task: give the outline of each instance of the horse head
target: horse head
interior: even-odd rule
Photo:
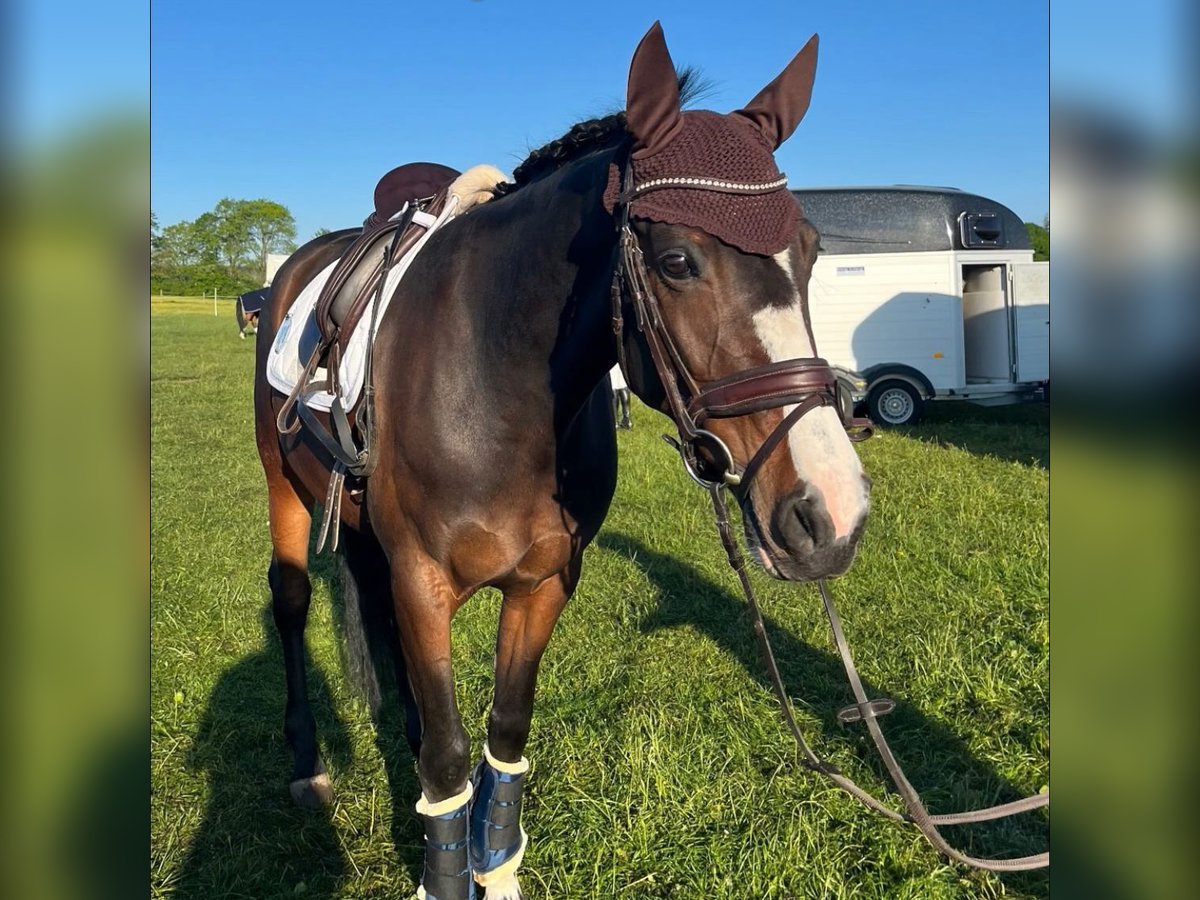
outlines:
[[[828,367],[818,358],[808,314],[808,282],[818,249],[818,232],[804,218],[773,158],[774,150],[793,133],[808,108],[816,65],[817,39],[815,35],[786,68],[744,108],[728,114],[681,109],[677,76],[657,22],[635,50],[629,75],[626,126],[633,140],[628,157],[611,165],[604,204],[623,223],[624,253],[621,271],[634,297],[645,294],[631,315],[626,302],[622,342],[632,389],[646,402],[675,418],[692,473],[731,484],[742,510],[747,540],[764,569],[780,579],[807,580],[843,573],[851,563],[868,512],[869,482],[847,435]]]

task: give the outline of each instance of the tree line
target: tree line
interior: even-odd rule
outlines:
[[[1041,225],[1030,222],[1025,223],[1026,228],[1034,254],[1034,261],[1048,261],[1050,257],[1049,220],[1049,214],[1046,214]]]
[[[151,292],[194,297],[215,291],[220,295],[233,296],[261,286],[266,282],[267,256],[273,253],[291,253],[297,248],[295,219],[285,205],[267,199],[241,200],[222,198],[214,208],[193,220],[160,227],[155,214],[151,210]],[[1042,224],[1025,223],[1037,260],[1049,259],[1048,214]],[[320,229],[318,235],[328,230]]]
[[[154,294],[199,295],[215,291],[230,297],[261,286],[265,283],[268,254],[293,252],[296,248],[296,228],[294,218],[286,206],[267,199],[239,200],[224,198],[211,210],[194,219],[160,227],[155,214],[151,210],[151,289]]]

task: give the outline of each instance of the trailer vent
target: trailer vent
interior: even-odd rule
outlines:
[[[994,248],[1003,247],[1005,243],[1003,222],[1000,216],[994,213],[964,213],[959,218],[961,240],[964,248]]]

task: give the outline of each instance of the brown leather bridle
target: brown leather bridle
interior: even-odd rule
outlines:
[[[633,186],[632,166],[624,167],[624,187],[614,210],[618,220],[619,240],[612,287],[612,320],[622,370],[626,369],[623,340],[625,301],[633,307],[637,329],[643,334],[668,404],[668,413],[678,429],[678,440],[669,440],[679,450],[689,475],[703,486],[722,484],[735,488],[744,496],[757,472],[803,415],[825,405],[837,409],[852,441],[863,441],[872,434],[869,420],[850,418],[848,404],[839,402],[839,382],[825,359],[799,358],[750,368],[703,385],[692,376],[663,320],[656,294],[651,288],[642,250],[629,222],[631,202],[654,190],[687,188],[745,195],[777,190],[786,185],[786,178],[763,185],[750,185],[699,178],[659,179],[642,186]],[[733,418],[787,406],[794,406],[742,468],[738,466],[725,442],[703,426],[710,419]]]
[[[624,306],[627,300],[633,308],[637,327],[644,336],[680,438],[667,440],[679,450],[689,475],[710,493],[721,541],[747,601],[761,653],[785,722],[801,750],[803,765],[819,772],[876,812],[894,821],[912,823],[941,852],[957,862],[989,871],[1018,871],[1048,867],[1049,852],[1008,859],[984,859],[961,853],[947,842],[937,826],[966,824],[1001,819],[1049,805],[1049,792],[979,810],[939,815],[930,814],[898,763],[877,721],[895,707],[893,700],[868,698],[842,628],[840,618],[824,580],[817,583],[836,646],[856,702],[837,712],[841,723],[864,723],[904,804],[904,813],[891,809],[813,751],[795,719],[747,571],[745,560],[733,534],[722,489],[729,486],[745,499],[752,480],[789,431],[808,413],[825,405],[838,409],[851,441],[862,441],[871,435],[869,420],[852,418],[839,399],[837,378],[824,358],[800,358],[752,368],[706,384],[699,384],[689,371],[665,324],[649,279],[641,249],[629,223],[630,203],[649,191],[669,188],[699,189],[749,195],[779,189],[786,179],[756,186],[701,178],[660,178],[642,186],[633,186],[632,166],[624,166],[623,187],[615,211],[619,233],[618,257],[612,285],[612,323],[617,343],[619,362],[629,380],[624,351]],[[702,426],[710,419],[736,417],[795,404],[741,470],[723,440]]]

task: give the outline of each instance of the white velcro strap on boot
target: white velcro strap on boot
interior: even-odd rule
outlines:
[[[499,760],[492,755],[486,743],[485,742],[483,749],[484,756],[489,765],[498,771],[505,774],[512,775],[518,775],[523,774],[528,771],[530,765],[528,759],[523,756],[518,762],[512,763]]]
[[[416,806],[416,812],[421,815],[428,816],[441,816],[459,809],[468,803],[473,795],[472,783],[468,781],[465,789],[461,793],[437,802],[430,802],[423,792]]]

